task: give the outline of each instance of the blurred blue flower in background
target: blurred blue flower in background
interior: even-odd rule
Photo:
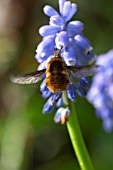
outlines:
[[[78,20],[74,21],[70,21],[70,20],[77,11],[77,6],[75,3],[71,3],[70,1],[63,0],[59,0],[59,12],[58,12],[52,7],[48,5],[46,5],[43,9],[45,14],[50,17],[49,24],[41,27],[39,30],[40,35],[44,38],[42,40],[37,47],[36,52],[35,58],[40,64],[38,68],[39,70],[41,69],[45,69],[49,60],[54,56],[54,49],[56,48],[60,50],[63,46],[63,53],[61,53],[61,56],[65,62],[67,66],[83,65],[83,62],[90,62],[94,57],[93,49],[88,39],[85,37],[83,35],[84,24],[80,21]],[[62,92],[52,94],[47,87],[46,84],[45,79],[41,84],[40,88],[43,97],[46,98],[50,97],[44,106],[43,111],[45,113],[53,110],[54,106],[60,107],[63,103],[62,98]],[[69,84],[67,91],[67,95],[70,100],[74,101],[76,97],[76,92],[81,96],[85,96],[87,92],[89,86],[89,82],[87,77],[84,77],[80,79],[79,78],[77,83],[73,83]],[[56,112],[55,118],[57,114],[61,116],[62,115],[58,113],[62,110],[61,109]],[[60,122],[58,121],[56,120],[56,122]]]
[[[103,122],[103,126],[105,130],[109,132],[110,131],[113,129],[113,49],[108,52],[104,54],[99,55],[97,59],[97,64],[101,66],[101,67],[97,73],[94,77],[92,83],[92,85],[87,95],[87,99],[93,104],[96,111],[98,117],[102,118]]]

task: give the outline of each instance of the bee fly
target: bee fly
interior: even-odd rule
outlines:
[[[60,55],[60,54],[61,49],[59,52],[55,52],[53,58],[51,58],[47,65],[47,68],[42,70],[38,70],[34,72],[26,74],[13,76],[11,77],[11,81],[15,83],[22,84],[29,84],[36,83],[44,78],[43,77],[43,76],[46,72],[46,84],[49,90],[54,93],[59,91],[63,91],[66,90],[69,83],[69,77],[70,73],[74,76],[78,78],[83,78],[81,77],[89,76],[93,75],[96,70],[97,70],[98,66],[96,65],[78,66],[67,66],[63,60]]]

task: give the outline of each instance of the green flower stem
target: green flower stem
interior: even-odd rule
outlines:
[[[93,166],[91,161],[87,150],[83,139],[79,125],[77,118],[77,115],[75,109],[75,103],[71,102],[70,101],[71,105],[71,113],[69,117],[69,119],[67,123],[67,127],[71,140],[73,147],[79,163],[81,168],[81,170],[94,170]]]

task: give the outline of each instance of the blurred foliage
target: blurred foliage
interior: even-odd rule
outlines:
[[[43,14],[42,9],[45,4],[49,4],[57,8],[58,6],[57,0],[52,1],[48,0],[28,0],[0,0],[0,74],[0,170],[44,170],[48,169],[63,170],[78,170],[80,169],[73,151],[66,127],[59,124],[57,125],[54,123],[53,118],[55,112],[46,114],[42,114],[43,105],[45,101],[41,96],[39,89],[39,84],[29,85],[17,85],[10,83],[9,76],[14,73],[23,73],[37,70],[38,64],[34,58],[36,46],[42,40],[38,33],[38,30],[40,26],[48,23],[48,17]],[[112,48],[113,40],[113,17],[112,12],[113,4],[112,0],[105,1],[105,0],[96,1],[88,0],[72,0],[78,4],[78,11],[73,19],[78,19],[84,22],[85,26],[84,32],[85,36],[89,38],[94,48],[95,53],[98,54],[103,53]],[[113,163],[112,159],[113,151],[113,133],[106,134],[102,128],[102,122],[96,117],[95,112],[91,105],[83,98],[78,97],[75,104],[78,113],[78,117],[85,141],[96,169],[97,170],[109,170],[113,169]]]

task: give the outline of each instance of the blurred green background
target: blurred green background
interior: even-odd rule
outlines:
[[[54,124],[53,118],[55,111],[46,115],[42,114],[43,105],[45,101],[41,96],[39,89],[40,84],[26,85],[15,85],[10,82],[9,77],[12,73],[24,73],[33,71],[37,69],[38,64],[34,58],[36,46],[41,40],[38,31],[39,27],[48,23],[48,17],[44,15],[42,9],[45,4],[53,5],[57,10],[58,4],[57,0],[49,1],[51,0],[0,0],[0,170],[76,170],[80,170],[79,166],[77,161],[67,132],[66,125]],[[75,0],[71,1],[78,4],[78,11],[73,19],[80,20],[85,23],[84,35],[89,38],[94,49],[95,54],[103,53],[112,48],[113,48],[113,0],[94,0],[96,1],[88,0]],[[83,98],[77,97],[76,103],[76,109],[78,113],[78,117],[85,142],[96,170],[113,170],[113,133],[108,134],[104,132],[102,125],[102,121],[96,117],[95,112],[91,105]]]

